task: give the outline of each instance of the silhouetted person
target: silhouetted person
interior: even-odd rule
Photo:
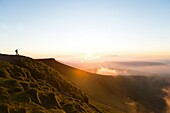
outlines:
[[[16,55],[20,55],[18,53],[18,49],[15,50],[16,54]]]

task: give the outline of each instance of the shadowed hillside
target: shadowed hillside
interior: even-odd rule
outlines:
[[[164,98],[166,95],[162,90],[170,86],[170,77],[160,76],[127,76],[129,77],[123,76],[114,77],[110,76],[103,76],[86,72],[69,66],[63,64],[58,62],[53,59],[43,59],[39,60],[41,61],[58,71],[67,77],[72,81],[81,89],[91,98],[103,104],[108,105],[115,108],[116,109],[129,113],[151,113],[149,112],[157,113],[161,113],[166,112],[167,107],[168,107]]]
[[[34,113],[89,113],[99,113],[103,112],[118,113],[122,113],[111,108],[97,103],[88,99],[88,97],[58,71],[53,69],[46,65],[40,62],[27,57],[21,56],[0,55],[0,112],[3,113],[27,113],[25,112]]]

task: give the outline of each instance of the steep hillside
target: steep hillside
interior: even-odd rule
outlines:
[[[58,62],[53,59],[42,59],[41,61],[63,74],[71,80],[81,89],[91,98],[103,104],[108,105],[115,108],[116,109],[129,113],[151,113],[149,112],[157,113],[161,113],[166,112],[166,108],[168,107],[165,100],[164,99],[166,95],[167,94],[162,91],[164,88],[170,87],[170,77],[160,76],[127,76],[129,77],[123,76],[114,77],[110,76],[103,76],[86,72],[69,66],[63,64]]]
[[[1,53],[0,58],[0,113],[24,113],[28,112],[35,113],[87,113],[100,113],[104,111],[110,113],[108,112],[115,113],[122,113],[109,107],[104,106],[92,101],[80,90],[59,72],[40,62],[27,57],[21,56],[16,56],[2,55]]]

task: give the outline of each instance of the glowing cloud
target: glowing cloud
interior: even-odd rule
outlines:
[[[97,69],[96,73],[98,74],[105,75],[109,75],[118,76],[118,72],[114,69],[113,70],[108,68],[102,67],[99,69]]]

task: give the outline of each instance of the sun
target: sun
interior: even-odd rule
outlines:
[[[99,58],[99,56],[92,52],[87,52],[84,57],[84,60],[94,60],[98,58]]]
[[[90,61],[95,61],[99,59],[100,58],[99,54],[96,53],[91,50],[87,51],[86,51],[82,53],[81,52],[79,59],[80,57],[80,62],[83,63]]]
[[[92,52],[88,52],[87,55],[88,60],[89,59],[93,59],[94,56]]]

